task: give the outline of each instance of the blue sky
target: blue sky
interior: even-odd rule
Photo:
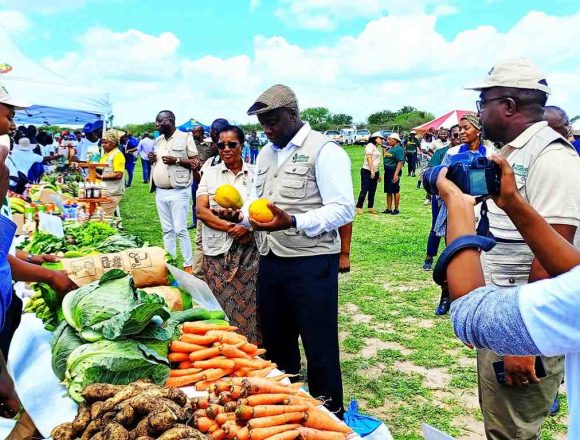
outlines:
[[[547,72],[549,82],[560,87],[554,97],[573,115],[580,114],[580,80],[580,7],[578,2],[559,0],[547,1],[359,0],[228,0],[222,2],[127,0],[0,0],[0,22],[25,54],[70,80],[110,91],[118,123],[148,121],[159,107],[173,107],[180,118],[189,115],[208,120],[220,115],[246,122],[244,111],[261,90],[276,82],[284,82],[296,88],[303,105],[325,105],[335,112],[348,112],[363,121],[370,112],[387,108],[395,109],[407,103],[437,113],[454,108],[471,108],[475,99],[472,93],[463,91],[461,87],[482,77],[497,60],[509,56],[528,56]]]

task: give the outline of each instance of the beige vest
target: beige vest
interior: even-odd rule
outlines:
[[[322,147],[332,140],[318,132],[312,130],[304,141],[286,161],[278,167],[276,154],[271,146],[264,147],[258,157],[255,173],[257,197],[262,198],[267,198],[283,210],[292,215],[304,213],[323,206],[322,200],[316,180],[316,161]],[[340,240],[337,229],[314,237],[309,237],[301,231],[291,228],[286,230],[273,232],[260,232],[257,236],[258,247],[261,254],[266,255],[271,251],[276,255],[282,257],[297,257],[340,253]]]
[[[526,284],[534,256],[531,250],[524,241],[521,235],[506,213],[502,210],[491,200],[487,201],[489,212],[490,232],[499,240],[508,240],[508,243],[500,243],[490,252],[482,253],[482,261],[486,278],[486,282],[505,287]],[[528,173],[536,160],[547,147],[556,142],[573,148],[566,140],[550,127],[542,127],[522,148],[514,148],[507,145],[500,153],[507,155],[507,159],[514,171],[517,187],[525,200],[529,201],[526,186]]]
[[[193,181],[193,173],[191,170],[180,165],[171,165],[167,166],[171,188],[183,188],[191,186]],[[172,145],[167,152],[168,155],[181,159],[188,160],[187,143],[187,138],[192,135],[189,133],[184,133],[176,129]],[[155,139],[156,143],[160,141],[163,135],[162,135]],[[154,184],[154,180],[152,177],[151,182],[152,188]],[[151,173],[155,173],[153,169]],[[154,150],[157,151],[157,146]],[[157,166],[157,163],[152,166]]]
[[[108,194],[112,196],[119,195],[123,195],[125,188],[125,180],[124,175],[121,179],[115,180],[102,180],[106,186]],[[118,148],[113,154],[108,157],[107,161],[107,165],[104,169],[104,172],[114,172],[113,165],[114,158],[119,154],[123,154]]]

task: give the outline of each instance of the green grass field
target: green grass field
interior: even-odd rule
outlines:
[[[421,270],[430,223],[430,206],[423,206],[424,190],[416,190],[416,178],[406,177],[406,170],[402,179],[400,216],[363,214],[355,218],[351,256],[351,272],[340,277],[340,338],[345,399],[357,398],[363,411],[385,421],[396,439],[419,439],[421,424],[428,423],[460,439],[484,439],[481,413],[478,406],[475,352],[467,348],[454,337],[448,317],[436,317],[433,313],[439,297],[437,286],[431,281],[431,273]],[[161,234],[153,196],[142,182],[141,171],[137,167],[134,186],[127,190],[121,209],[125,229],[142,237],[153,245],[162,245]],[[567,419],[566,401],[562,398],[562,410],[556,418],[547,418],[541,439],[565,438]],[[363,158],[363,147],[346,147],[351,159],[355,199],[360,187],[360,168]],[[381,211],[386,207],[381,183],[377,192],[376,208]]]

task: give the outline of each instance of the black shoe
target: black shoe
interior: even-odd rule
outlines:
[[[423,270],[426,271],[430,271],[432,270],[433,260],[430,260],[426,259],[423,266]]]
[[[416,175],[414,171],[411,175],[412,177],[416,177]]]
[[[441,298],[439,305],[436,309],[435,311],[435,315],[441,316],[447,314],[449,311],[451,302],[449,297],[445,296]]]
[[[420,189],[421,188],[421,184],[422,184],[421,180],[418,180],[417,185],[417,189]]]
[[[391,210],[387,208],[388,209],[386,209],[383,211],[381,212],[384,214],[392,214],[392,211]]]
[[[392,211],[392,215],[398,215],[400,213],[398,209],[396,209]]]
[[[189,225],[187,227],[188,230],[196,229],[196,223],[193,223]]]

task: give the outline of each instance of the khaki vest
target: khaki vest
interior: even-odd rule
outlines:
[[[256,166],[255,177],[257,197],[266,198],[291,215],[304,213],[323,206],[322,200],[316,180],[316,161],[322,147],[332,140],[318,132],[312,130],[304,141],[286,161],[278,167],[276,154],[271,146],[264,147],[260,153]],[[271,251],[276,255],[282,257],[297,257],[340,253],[340,240],[337,229],[314,237],[310,237],[293,228],[287,230],[272,232],[260,232],[257,236],[257,242],[260,253],[265,256]]]
[[[189,169],[185,168],[180,165],[169,165],[168,168],[171,188],[183,188],[191,186],[193,182],[193,172]],[[175,137],[172,145],[167,154],[180,159],[189,159],[187,152],[187,138],[192,135],[189,133],[184,133],[178,130],[176,130],[174,135]],[[162,135],[155,139],[156,143],[160,140],[163,135]],[[151,182],[151,188],[153,188],[154,183],[152,177]]]
[[[527,283],[527,279],[534,256],[531,250],[524,241],[521,235],[506,213],[502,210],[490,199],[487,203],[489,212],[490,231],[498,240],[508,240],[508,243],[500,243],[490,252],[482,253],[482,261],[487,282],[502,286],[513,286]],[[500,153],[507,155],[507,160],[514,170],[518,189],[525,200],[529,201],[526,186],[528,173],[536,160],[547,147],[554,143],[558,143],[573,148],[562,136],[546,125],[538,131],[522,148],[514,148],[507,145]]]
[[[125,188],[125,178],[124,175],[121,179],[115,180],[102,180],[106,186],[108,194],[112,196],[119,195],[123,195]],[[123,154],[118,148],[113,154],[108,157],[107,161],[107,165],[104,169],[104,172],[114,172],[113,165],[114,158],[119,154]]]

